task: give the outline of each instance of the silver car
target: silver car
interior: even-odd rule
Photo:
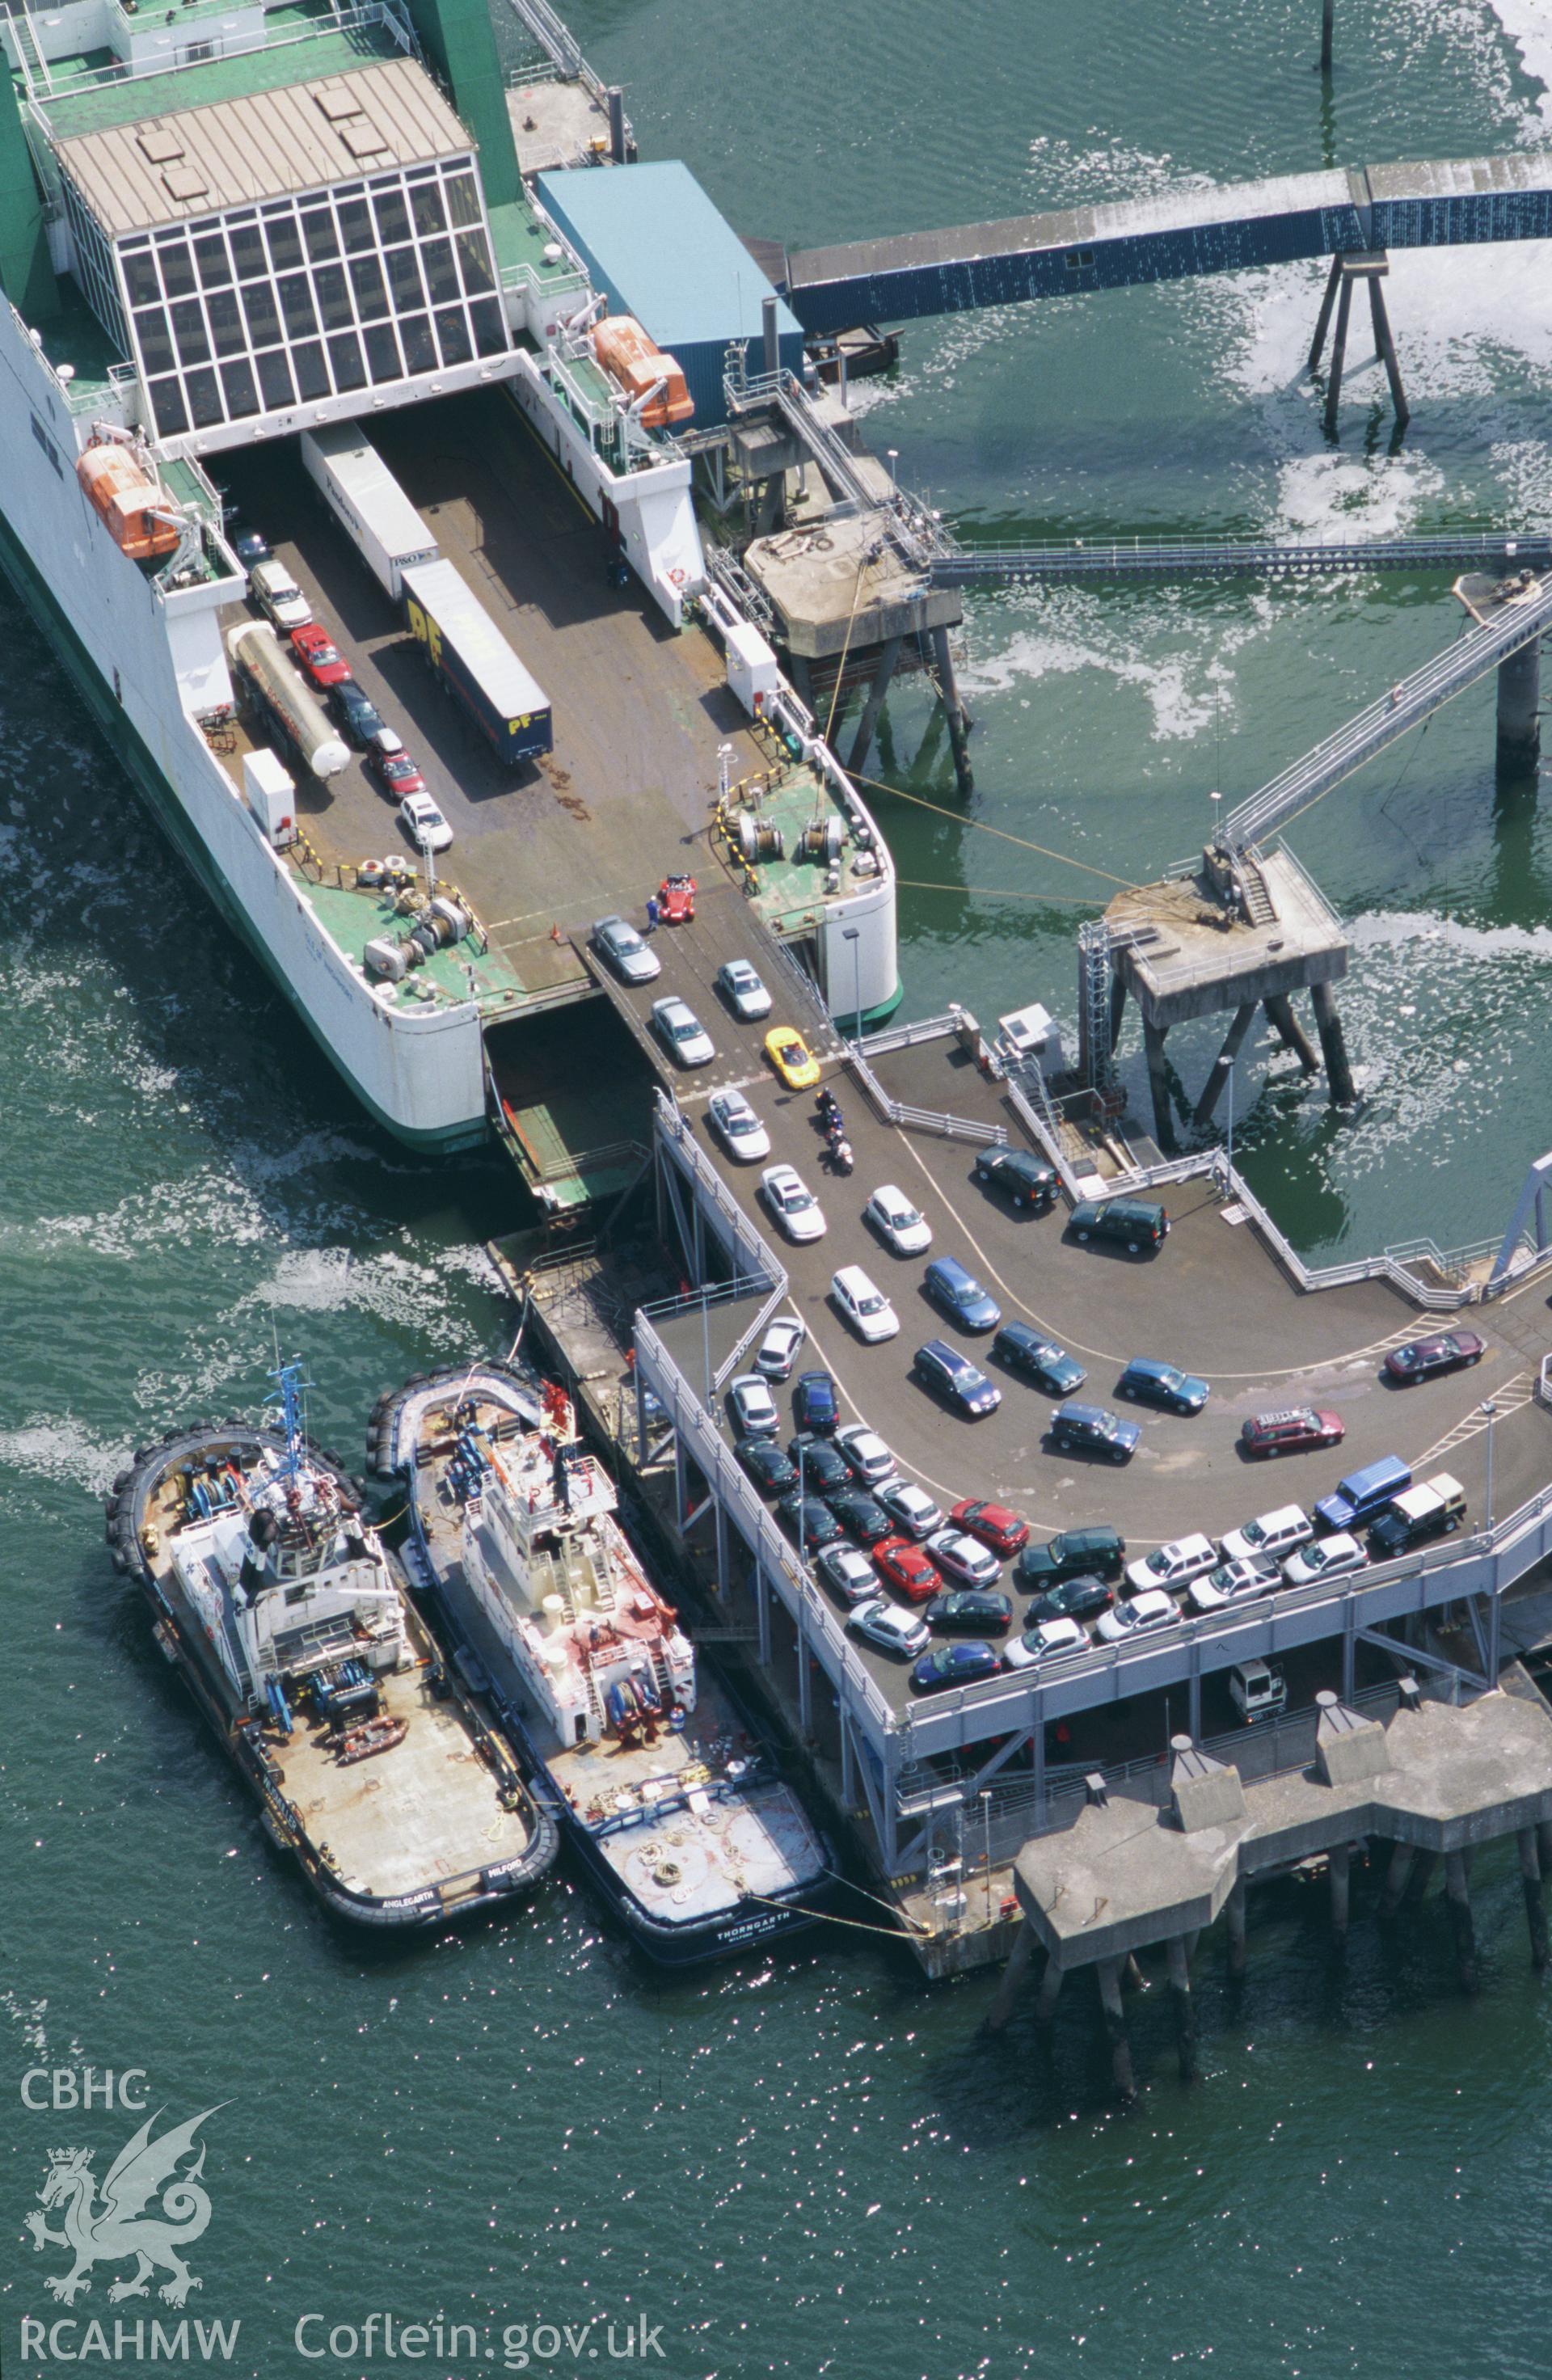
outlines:
[[[864,1218],[893,1253],[904,1257],[923,1253],[932,1245],[931,1229],[916,1207],[894,1185],[886,1184],[874,1192],[864,1208]]]
[[[613,915],[596,920],[591,929],[591,944],[621,980],[634,985],[655,979],[661,972],[661,962],[635,928],[620,916]]]
[[[740,1436],[749,1438],[776,1437],[781,1429],[781,1416],[766,1379],[757,1373],[738,1377],[730,1383],[727,1396]]]
[[[873,1565],[865,1554],[852,1547],[833,1546],[818,1555],[814,1566],[817,1575],[842,1604],[851,1609],[879,1599],[879,1582]]]
[[[993,1551],[961,1530],[948,1527],[936,1531],[926,1542],[926,1550],[939,1569],[956,1583],[972,1587],[994,1586],[1000,1575],[1000,1564]]]
[[[930,1631],[915,1613],[881,1599],[860,1606],[851,1613],[845,1626],[876,1648],[901,1658],[915,1658],[928,1649],[931,1641]]]
[[[825,1233],[826,1220],[816,1197],[792,1165],[783,1163],[767,1169],[760,1177],[763,1198],[787,1238],[797,1245],[816,1240]]]
[[[790,1377],[806,1336],[806,1327],[800,1318],[789,1314],[776,1318],[768,1328],[754,1358],[756,1369],[769,1379],[784,1381]]]
[[[835,1440],[855,1478],[871,1490],[895,1477],[898,1468],[895,1457],[884,1440],[865,1424],[853,1424],[839,1431]]]
[[[734,959],[724,963],[719,969],[715,979],[718,991],[740,1021],[753,1022],[764,1019],[772,1010],[772,998],[755,968],[747,960]]]
[[[667,996],[653,1002],[650,1014],[653,1028],[678,1065],[688,1069],[710,1063],[715,1058],[715,1050],[708,1034],[685,1002],[675,996]]]
[[[731,1157],[739,1162],[754,1162],[770,1155],[770,1135],[747,1099],[736,1089],[714,1095],[708,1102],[708,1115],[713,1129]]]
[[[896,1479],[879,1490],[879,1500],[903,1533],[915,1542],[921,1542],[945,1527],[945,1516],[941,1509],[925,1490],[914,1483]]]

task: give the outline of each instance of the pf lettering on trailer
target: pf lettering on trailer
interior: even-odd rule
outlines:
[[[406,612],[411,633],[426,649],[431,664],[440,669],[443,665],[442,637],[441,630],[426,610],[412,599],[406,599]]]
[[[18,2092],[24,2106],[35,2112],[117,2107],[142,2111],[148,2105],[145,2090],[147,2070],[134,2068],[116,2072],[91,2067],[57,2069],[36,2067],[23,2072]]]

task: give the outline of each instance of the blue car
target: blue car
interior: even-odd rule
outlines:
[[[1000,1309],[969,1271],[955,1258],[942,1257],[927,1267],[923,1283],[929,1297],[954,1322],[964,1330],[976,1331],[996,1330],[1001,1319]]]
[[[913,1365],[914,1377],[952,1408],[967,1417],[980,1417],[995,1410],[1001,1402],[1000,1391],[969,1357],[942,1340],[932,1339],[916,1351]]]
[[[833,1378],[825,1371],[810,1371],[799,1376],[794,1392],[794,1415],[800,1430],[830,1435],[837,1428],[839,1415],[837,1394]]]
[[[1005,1324],[998,1330],[990,1350],[994,1358],[1052,1395],[1068,1398],[1084,1384],[1086,1376],[1084,1367],[1068,1353],[1027,1325],[1017,1321]]]
[[[1002,1666],[1000,1657],[992,1645],[983,1641],[968,1640],[940,1645],[917,1660],[911,1671],[911,1682],[914,1692],[923,1694],[976,1683],[999,1674]]]
[[[1058,1408],[1051,1419],[1050,1433],[1054,1444],[1061,1450],[1096,1453],[1117,1463],[1126,1463],[1142,1439],[1139,1427],[1096,1406],[1071,1402]]]
[[[1207,1401],[1209,1392],[1207,1382],[1169,1365],[1150,1359],[1130,1359],[1116,1387],[1119,1397],[1146,1402],[1181,1415],[1199,1414]]]

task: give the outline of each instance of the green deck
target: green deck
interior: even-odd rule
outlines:
[[[473,994],[484,1016],[501,1015],[518,1005],[528,990],[508,958],[495,949],[478,955],[474,941],[467,939],[455,950],[439,950],[395,987],[386,987],[394,1008],[409,1013],[422,1007],[455,1005],[469,1000],[473,975]],[[360,960],[368,941],[385,936],[397,939],[412,922],[399,914],[391,901],[371,891],[312,880],[298,869],[295,879],[333,941],[349,955]],[[455,897],[452,881],[438,887]]]
[[[503,278],[527,267],[542,284],[576,278],[576,269],[564,253],[559,261],[547,261],[542,251],[555,237],[554,231],[537,215],[526,196],[509,202],[487,206],[497,263]]]
[[[201,62],[131,77],[111,74],[101,80],[61,89],[57,74],[55,91],[39,101],[55,138],[67,140],[149,117],[234,100],[350,70],[405,54],[387,30],[379,24],[340,32],[322,16],[317,30],[309,30],[316,12],[300,6],[270,13],[269,24],[285,18],[284,31],[271,35],[264,46]]]

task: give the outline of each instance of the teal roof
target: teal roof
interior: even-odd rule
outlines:
[[[669,161],[547,172],[536,180],[540,200],[585,260],[595,283],[608,293],[612,309],[634,315],[660,345],[674,350],[761,336],[763,300],[776,293],[747,249],[683,163]],[[801,325],[782,302],[777,318],[783,338],[801,342]]]

